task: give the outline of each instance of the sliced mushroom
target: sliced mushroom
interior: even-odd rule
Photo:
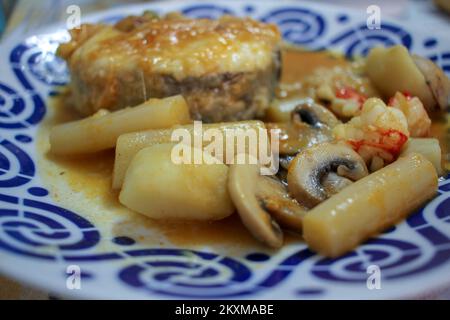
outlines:
[[[266,128],[269,130],[273,129],[275,130],[279,130],[279,151],[280,155],[296,155],[299,151],[321,142],[330,141],[333,139],[331,130],[322,130],[313,128],[305,123],[294,124],[291,122],[287,122],[283,123],[266,123]]]
[[[321,143],[305,150],[298,154],[289,167],[287,179],[289,192],[301,203],[309,207],[313,207],[328,198],[334,193],[343,188],[348,181],[333,182],[335,187],[331,187],[329,182],[324,185],[324,179],[330,178],[329,174],[334,172],[338,176],[347,178],[354,182],[368,175],[368,171],[364,161],[351,147],[345,144],[331,143]],[[336,180],[338,177],[330,176]]]
[[[317,128],[322,128],[326,126],[331,129],[341,122],[339,121],[333,113],[326,108],[316,103],[307,103],[298,104],[291,114],[293,122],[296,123],[300,122],[305,123],[312,127]]]
[[[260,169],[259,165],[245,164],[231,164],[229,170],[228,189],[233,202],[237,209],[242,221],[249,231],[259,240],[274,248],[281,247],[283,240],[283,234],[278,222],[284,226],[296,231],[300,231],[302,227],[302,219],[307,210],[302,207],[293,199],[289,195],[284,185],[275,178],[260,175]]]
[[[427,85],[436,103],[437,108],[443,110],[447,108],[449,104],[450,92],[450,81],[443,71],[435,64],[430,60],[416,55],[412,55],[412,58],[415,64],[424,77]]]
[[[230,165],[228,183],[228,189],[233,202],[237,209],[242,221],[247,228],[253,235],[254,237],[272,247],[277,248],[281,246],[283,242],[283,234],[280,227],[272,218],[269,213],[262,208],[260,199],[256,195],[258,186],[259,166],[247,164],[234,164]]]
[[[291,119],[291,114],[297,105],[305,103],[312,103],[315,101],[309,97],[295,97],[293,98],[284,98],[276,99],[278,98],[273,99],[271,103],[265,113],[265,120],[272,122],[289,122]],[[295,90],[298,91],[298,88]]]
[[[291,121],[283,123],[266,123],[266,129],[280,129],[280,138],[279,151],[281,155],[295,155],[301,150],[322,142],[330,141],[333,139],[331,129],[340,122],[334,115],[334,114],[324,107],[315,103],[305,102],[299,105],[291,112]]]
[[[268,176],[260,176],[259,184],[257,188],[257,195],[261,202],[264,209],[269,212],[276,221],[284,227],[301,233],[302,227],[302,220],[307,211],[307,208],[302,206],[294,199],[290,196],[285,186],[276,178]]]

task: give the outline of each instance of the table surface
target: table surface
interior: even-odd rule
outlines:
[[[83,14],[100,10],[128,3],[149,2],[144,0],[136,0],[132,1],[122,0],[61,0],[59,1],[47,0],[36,1],[32,0],[19,0],[10,18],[5,32],[2,38],[9,37],[20,37],[40,27],[53,23],[61,21],[66,17],[65,11],[68,5],[75,4],[79,5]],[[431,1],[425,0],[400,0],[396,1],[384,0],[373,1],[371,0],[313,0],[316,2],[339,4],[363,10],[370,4],[375,3],[381,7],[382,11],[382,15],[385,14],[401,23],[413,24],[417,21],[421,21],[421,25],[425,26],[431,30],[450,30],[450,16],[435,7]],[[49,293],[40,291],[26,286],[7,278],[0,276],[0,300],[5,299],[35,299],[40,300],[49,298]],[[431,296],[422,298],[433,299],[441,299],[450,300],[450,288],[443,292],[436,293]]]

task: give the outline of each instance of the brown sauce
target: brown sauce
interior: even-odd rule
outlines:
[[[59,157],[49,154],[48,135],[50,128],[56,124],[74,120],[79,117],[64,104],[64,96],[49,101],[49,111],[46,119],[40,129],[38,140],[38,153],[40,157],[38,161],[39,172],[49,190],[57,203],[86,217],[102,229],[104,238],[119,236],[130,236],[135,238],[140,244],[148,246],[161,246],[182,245],[186,248],[213,245],[216,249],[225,248],[228,254],[230,250],[257,250],[266,251],[270,250],[254,239],[242,224],[237,214],[217,222],[190,222],[180,223],[157,221],[144,217],[125,208],[118,201],[118,192],[111,190],[111,178],[114,161],[114,150],[107,151],[85,156],[75,157]],[[312,72],[318,67],[330,67],[346,62],[326,52],[308,52],[296,50],[287,50],[283,55],[283,70],[282,81],[286,83],[298,81]],[[434,116],[432,135],[440,138],[445,157],[449,158],[449,140],[448,117],[442,116]],[[302,237],[286,232],[285,243],[300,242]]]
[[[343,58],[331,53],[327,51],[311,52],[313,51],[306,51],[299,49],[291,49],[287,50],[284,50],[282,56],[282,72],[281,83],[293,83],[301,81],[306,76],[310,75],[313,71],[319,67],[324,68],[331,68],[335,66],[347,64],[347,61]]]

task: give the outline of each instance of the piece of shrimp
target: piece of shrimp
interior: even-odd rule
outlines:
[[[397,92],[389,101],[388,105],[402,111],[406,118],[408,124],[408,128],[411,137],[425,137],[429,135],[431,126],[431,121],[426,110],[424,106],[418,97],[414,97],[407,93]]]
[[[409,137],[408,125],[405,115],[399,110],[395,108],[390,108],[385,105],[383,101],[377,98],[369,98],[363,105],[360,115],[352,118],[348,123],[337,125],[333,131],[335,138],[339,140],[343,140],[350,144],[363,158],[366,162],[371,171],[376,171],[385,165],[394,161],[398,156],[402,147]]]
[[[379,94],[368,78],[364,73],[364,60],[362,59],[343,66],[336,66],[332,68],[318,68],[302,82],[303,88],[307,95],[315,98],[315,100],[325,104],[338,117],[342,119],[348,119],[359,114],[362,104],[368,96],[374,96],[378,98]]]
[[[352,117],[358,115],[362,108],[362,106],[367,99],[367,97],[359,92],[353,88],[349,86],[344,86],[346,87],[337,88],[334,95],[334,99],[331,101],[330,108],[333,112],[343,118],[347,118]]]

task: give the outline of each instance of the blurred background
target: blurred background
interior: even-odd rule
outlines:
[[[65,21],[67,16],[66,9],[69,5],[78,5],[81,9],[82,15],[92,12],[130,3],[152,2],[149,0],[51,0],[0,0],[0,51],[1,49],[1,39],[8,37],[21,37],[41,27],[51,24]],[[381,8],[383,14],[401,24],[420,23],[422,27],[435,32],[448,32],[450,28],[450,0],[322,0],[291,0],[298,2],[304,2],[327,3],[365,11],[369,5],[376,4]],[[37,291],[0,276],[0,299],[47,299],[52,298],[51,293]],[[442,293],[435,293],[431,296],[421,298],[436,299],[450,299],[450,290]]]
[[[16,35],[25,34],[40,27],[53,23],[62,22],[67,17],[66,8],[70,5],[78,5],[81,9],[82,14],[87,14],[96,11],[121,5],[128,3],[150,2],[153,0],[38,0],[0,0],[0,37],[5,37],[11,35]],[[450,0],[398,0],[394,1],[390,0],[291,0],[298,2],[330,3],[335,5],[364,10],[371,4],[375,4],[382,8],[382,14],[408,23],[417,21],[421,21],[422,25],[435,30],[440,30],[446,27],[450,27]]]

